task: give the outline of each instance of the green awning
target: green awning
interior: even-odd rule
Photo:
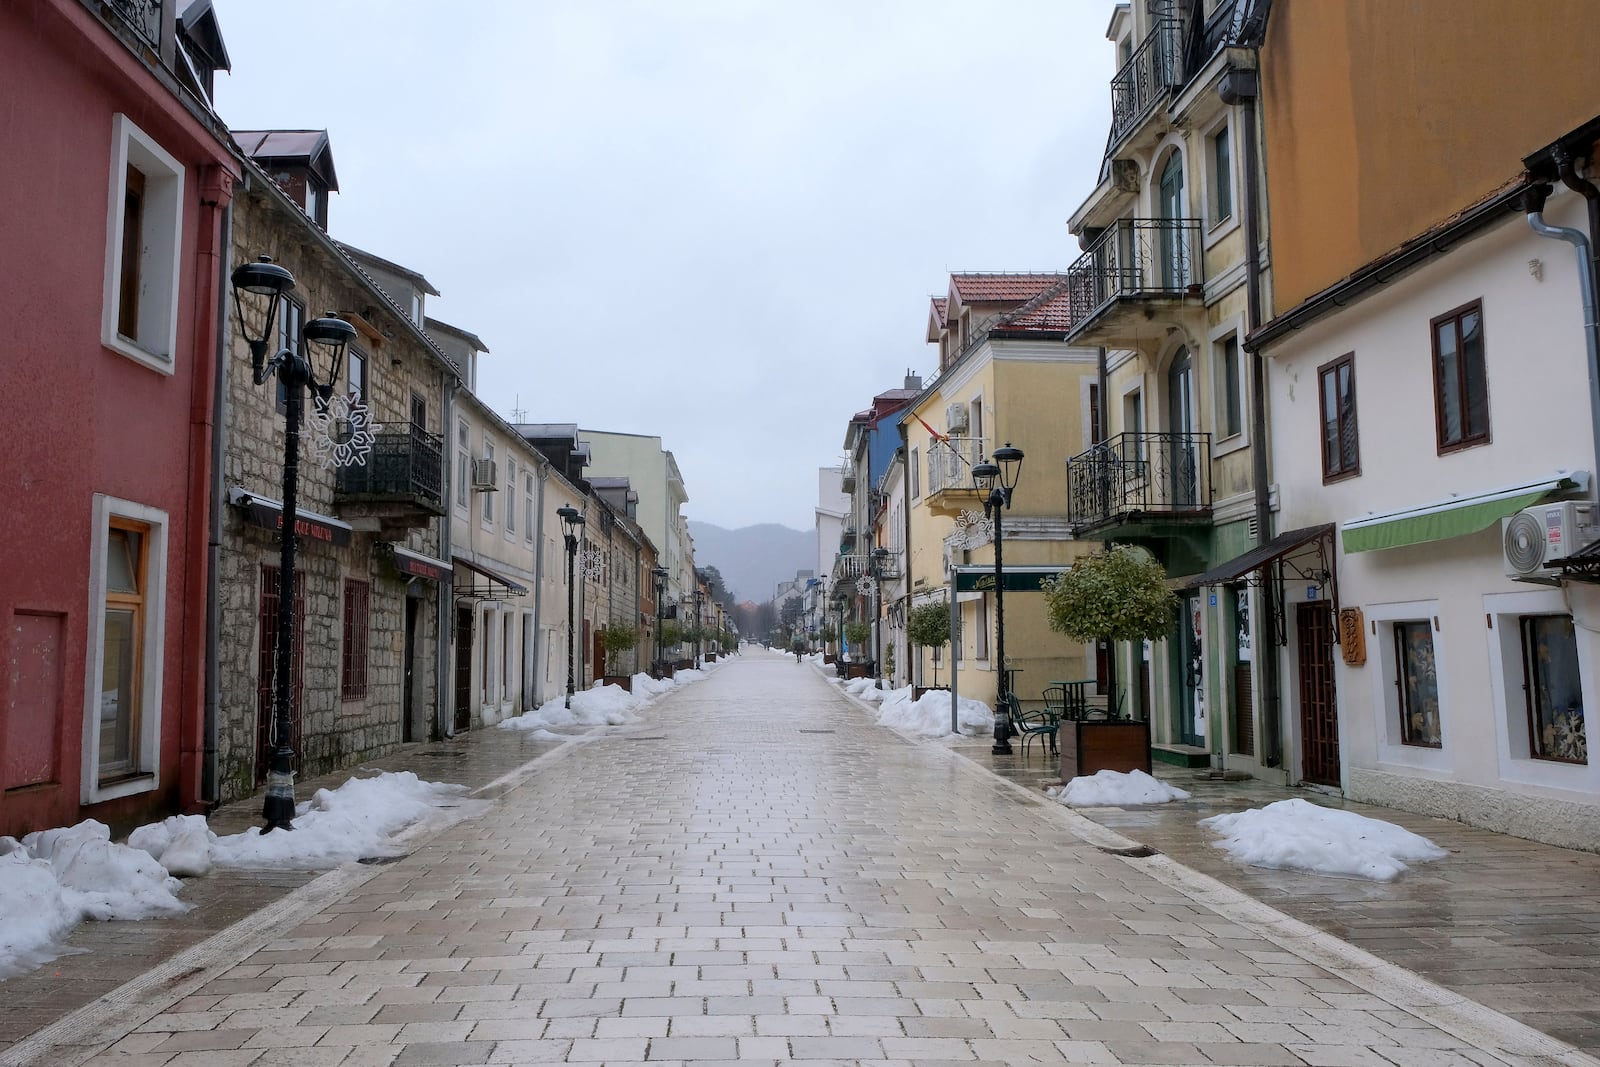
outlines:
[[[1588,476],[1581,472],[1569,477],[1564,475],[1537,482],[1525,483],[1483,493],[1460,497],[1403,510],[1346,521],[1341,526],[1342,543],[1347,553],[1385,549],[1458,537],[1484,530],[1500,520],[1537,503],[1553,493],[1585,488]]]
[[[1004,587],[1006,592],[1021,591],[1038,592],[1043,581],[1063,572],[1066,568],[1061,566],[1020,565],[1003,567]],[[995,587],[994,566],[964,565],[955,568],[955,587],[957,592],[992,591]]]

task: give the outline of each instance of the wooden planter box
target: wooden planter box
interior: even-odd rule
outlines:
[[[931,691],[940,691],[949,692],[949,686],[913,686],[913,702],[920,700],[923,695]]]
[[[1151,760],[1149,722],[1140,720],[1075,721],[1063,720],[1059,725],[1058,742],[1060,757],[1060,775],[1064,781],[1077,777],[1091,775],[1101,770],[1128,772],[1136,769],[1150,774]]]
[[[824,665],[831,665],[835,663],[836,659],[835,655],[832,653],[824,653],[823,659]]]
[[[604,675],[602,679],[604,685],[617,685],[621,687],[626,691],[631,692],[631,676],[627,675]]]
[[[869,676],[868,665],[864,663],[849,663],[846,678],[860,678]]]
[[[704,662],[716,662],[718,657],[716,653],[712,652],[704,653]]]

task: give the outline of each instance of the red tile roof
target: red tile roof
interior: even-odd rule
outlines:
[[[1066,275],[1059,273],[962,273],[951,275],[950,284],[951,297],[966,303],[990,302],[995,303],[1027,301],[1064,279]]]
[[[1045,290],[1010,314],[1003,316],[991,329],[996,333],[1025,332],[1056,332],[1063,333],[1082,316],[1073,316],[1069,287],[1066,282],[1066,277],[1062,276],[1057,284]]]
[[[938,327],[942,329],[947,324],[947,317],[948,299],[944,297],[934,297],[932,300],[932,313],[937,323]]]

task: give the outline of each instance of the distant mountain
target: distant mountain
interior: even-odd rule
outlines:
[[[795,579],[796,571],[816,569],[816,531],[801,531],[775,524],[760,524],[733,530],[690,519],[688,527],[693,538],[696,566],[715,566],[732,594],[740,601],[765,602],[771,600],[778,583]]]

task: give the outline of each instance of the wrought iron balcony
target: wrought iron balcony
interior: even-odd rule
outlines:
[[[154,48],[160,48],[164,0],[105,0],[105,4]]]
[[[1174,518],[1209,518],[1212,502],[1210,434],[1206,433],[1122,433],[1067,461],[1069,521],[1076,527],[1090,529],[1119,522],[1135,522]]]
[[[1107,155],[1132,133],[1179,82],[1181,51],[1180,21],[1168,14],[1157,17],[1150,32],[1114,76],[1111,82],[1113,117]]]
[[[339,467],[335,488],[336,502],[342,504],[395,504],[415,508],[432,515],[443,515],[442,494],[442,439],[413,425],[408,431],[378,434],[364,465]]]
[[[1120,300],[1191,297],[1203,293],[1202,262],[1202,227],[1199,219],[1122,218],[1103,231],[1068,269],[1068,341],[1072,341],[1111,305]]]

